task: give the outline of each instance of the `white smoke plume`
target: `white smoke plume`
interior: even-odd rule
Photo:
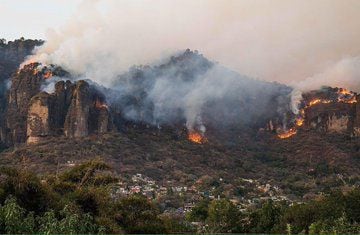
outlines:
[[[84,74],[102,84],[109,85],[115,76],[135,64],[149,64],[175,51],[191,48],[199,50],[212,60],[218,61],[223,65],[248,76],[270,81],[278,81],[286,84],[295,83],[319,73],[335,62],[346,56],[353,57],[360,55],[360,14],[360,2],[356,0],[341,1],[337,0],[322,0],[309,2],[301,0],[280,0],[276,1],[262,0],[229,0],[225,2],[221,0],[156,0],[86,0],[81,3],[73,17],[60,29],[52,29],[48,31],[45,45],[37,50],[36,55],[33,59],[45,63],[56,63],[73,73]]]
[[[128,70],[132,65],[147,64],[159,64],[158,60],[185,48],[198,49],[211,59],[243,74],[269,81],[277,81],[287,84],[294,84],[295,90],[291,98],[291,108],[295,113],[301,98],[301,92],[318,88],[324,85],[345,87],[351,90],[358,90],[359,59],[355,56],[360,55],[360,14],[360,2],[356,0],[341,1],[335,0],[322,0],[310,2],[299,0],[280,0],[276,1],[258,0],[229,0],[225,2],[218,0],[159,0],[155,1],[145,0],[88,0],[81,3],[77,12],[62,28],[49,30],[45,45],[36,49],[35,54],[25,62],[36,61],[46,64],[55,64],[61,66],[72,74],[87,78],[107,87],[112,87],[119,75]],[[183,111],[189,127],[198,125],[202,128],[201,107],[212,101],[212,97],[225,100],[231,95],[241,91],[248,96],[237,97],[242,105],[246,105],[244,97],[268,99],[273,96],[267,93],[262,97],[251,97],[253,92],[262,92],[260,83],[253,84],[248,80],[238,82],[240,76],[230,76],[222,74],[224,70],[214,69],[192,83],[176,83],[176,79],[165,76],[158,79],[148,91],[148,97],[155,106],[154,115],[159,119],[171,115],[172,107],[177,107]],[[136,111],[128,106],[127,116],[134,118]],[[250,104],[248,108],[240,109],[244,112],[254,113]],[[259,109],[268,102],[258,102],[255,108]],[[350,56],[333,66],[329,66],[345,56]],[[123,87],[117,87],[119,92],[130,93]],[[287,108],[277,107],[278,111]]]
[[[303,91],[308,91],[314,89],[318,89],[324,86],[339,87],[349,89],[355,92],[360,92],[360,57],[348,57],[350,58],[345,58],[339,61],[335,64],[329,67],[322,72],[308,78],[294,85],[296,89]]]

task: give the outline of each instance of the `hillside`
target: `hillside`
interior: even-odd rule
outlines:
[[[139,128],[135,128],[123,133],[112,133],[71,140],[64,138],[53,138],[38,144],[26,146],[20,146],[14,149],[8,149],[1,154],[1,164],[9,166],[19,166],[44,175],[69,168],[69,162],[79,163],[96,158],[100,158],[107,162],[120,177],[127,177],[140,173],[156,180],[160,184],[193,186],[199,179],[210,176],[214,182],[223,177],[224,194],[232,195],[238,188],[243,186],[241,178],[257,180],[263,184],[269,184],[280,187],[284,194],[292,199],[302,200],[304,195],[318,194],[319,192],[337,188],[345,189],[359,183],[360,171],[360,142],[352,140],[345,136],[325,136],[312,131],[302,132],[290,139],[280,140],[268,134],[253,137],[243,136],[230,145],[217,142],[208,142],[201,145],[188,141],[185,136],[179,137],[171,131],[161,131]]]

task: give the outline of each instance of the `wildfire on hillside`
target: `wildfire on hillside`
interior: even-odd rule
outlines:
[[[304,107],[300,110],[298,115],[295,119],[295,127],[290,128],[290,129],[285,131],[278,134],[279,139],[285,139],[293,136],[298,133],[297,132],[297,128],[303,126],[303,125],[305,121],[305,111],[309,108],[316,105],[321,104],[326,104],[339,102],[351,104],[357,103],[356,95],[357,94],[353,92],[343,88],[338,88],[337,93],[336,91],[337,97],[336,99],[326,99],[316,98],[312,100],[308,101],[308,103],[304,105]]]
[[[292,128],[282,133],[278,134],[278,137],[281,139],[285,139],[293,136],[297,134],[297,131],[295,127],[293,128]]]
[[[340,88],[338,92],[338,100],[337,100],[338,102],[351,103],[355,103],[357,102],[356,97],[356,93],[353,92],[346,89]]]
[[[193,142],[198,144],[202,144],[206,142],[206,138],[201,134],[195,131],[190,131],[188,137],[189,140]]]

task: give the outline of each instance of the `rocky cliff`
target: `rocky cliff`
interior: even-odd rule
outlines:
[[[49,93],[42,91],[42,87],[45,83],[45,80],[53,79],[53,77],[65,77],[69,74],[60,68],[54,66],[44,67],[37,63],[32,63],[25,66],[16,73],[12,78],[12,84],[9,92],[4,131],[3,140],[8,146],[25,142],[30,143],[35,143],[49,136],[57,136],[64,135],[68,137],[81,137],[86,136],[92,133],[103,133],[111,130],[112,122],[104,97],[97,89],[93,87],[87,82],[82,80],[74,82],[61,80],[55,83],[53,92]]]
[[[6,42],[6,40],[0,38],[0,126],[4,127],[5,117],[4,115],[7,104],[7,91],[9,80],[13,73],[15,73],[19,66],[24,60],[26,56],[30,54],[34,47],[40,45],[44,42],[40,40],[34,40],[24,39],[23,38],[13,41]],[[6,138],[4,129],[5,128],[1,128],[0,135],[1,133],[0,139],[3,140]]]

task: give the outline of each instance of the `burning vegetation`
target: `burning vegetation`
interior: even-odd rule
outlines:
[[[52,77],[53,75],[51,70],[49,70],[45,71],[45,73],[43,75],[44,79],[48,79]]]
[[[294,126],[294,128],[291,128],[291,129],[279,134],[278,135],[279,138],[281,139],[285,139],[293,136],[297,134],[297,130]]]
[[[322,104],[339,103],[353,104],[357,103],[357,95],[356,93],[343,88],[326,88],[325,91],[320,92],[316,91],[310,92],[310,95],[303,97],[302,106],[299,111],[299,114],[295,118],[295,126],[285,131],[279,133],[278,136],[281,139],[285,139],[293,136],[298,133],[296,129],[304,125],[306,113],[306,110],[316,105]]]
[[[203,135],[198,132],[194,131],[190,131],[188,137],[189,140],[193,142],[198,144],[202,144],[206,142],[207,141],[206,139]]]

